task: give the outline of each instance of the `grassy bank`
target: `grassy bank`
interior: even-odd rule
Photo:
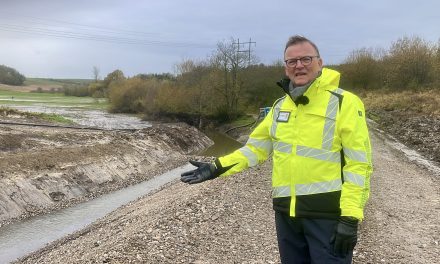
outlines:
[[[43,78],[26,78],[26,80],[23,85],[49,85],[62,86],[66,84],[80,84],[89,83],[93,81],[94,80],[88,79],[61,79]]]
[[[385,111],[389,112],[394,111],[402,111],[409,112],[415,115],[424,115],[436,117],[440,117],[440,90],[436,89],[432,89],[428,90],[423,90],[415,91],[413,90],[397,91],[382,90],[358,92],[364,103],[367,110],[378,111]]]
[[[16,116],[22,117],[29,120],[47,121],[51,123],[71,124],[75,123],[73,121],[64,117],[60,115],[55,114],[39,113],[24,112],[15,109],[2,106],[0,106],[0,117],[13,117],[11,116],[18,117]]]
[[[99,98],[99,99],[88,97],[82,97],[66,96],[61,93],[48,93],[26,92],[12,91],[4,90],[0,90],[0,105],[7,106],[15,105],[24,106],[43,105],[49,107],[70,107],[90,109],[107,109],[108,105],[107,99]]]

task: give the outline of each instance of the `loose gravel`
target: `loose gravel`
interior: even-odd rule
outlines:
[[[188,185],[176,182],[148,196],[144,197],[121,208],[83,230],[56,242],[16,263],[199,263],[279,263],[270,190],[271,160],[266,163],[228,178],[220,178],[196,185]],[[440,207],[439,176],[411,162],[400,152],[385,144],[386,138],[375,131],[372,136],[374,163],[375,170],[371,179],[371,196],[366,208],[365,219],[360,225],[359,241],[354,253],[354,263],[417,263],[424,264],[439,263],[439,215]]]

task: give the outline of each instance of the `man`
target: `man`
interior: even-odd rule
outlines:
[[[353,249],[357,241],[357,230],[358,222],[363,219],[363,208],[369,196],[369,181],[372,170],[370,143],[363,104],[359,98],[351,93],[338,88],[340,73],[322,67],[323,63],[316,45],[305,37],[293,36],[287,42],[284,54],[286,78],[277,83],[286,92],[285,96],[277,100],[268,115],[253,131],[244,147],[228,155],[216,159],[214,164],[190,161],[199,168],[182,174],[181,181],[191,184],[236,173],[262,162],[273,154],[272,193],[278,243],[282,263],[351,263]]]

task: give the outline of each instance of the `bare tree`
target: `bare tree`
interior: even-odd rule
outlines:
[[[223,76],[223,81],[216,87],[222,95],[224,99],[224,110],[228,116],[229,119],[233,118],[238,112],[238,104],[243,86],[243,82],[240,76],[240,70],[257,61],[256,57],[254,55],[240,52],[240,48],[232,37],[229,42],[220,42],[217,44],[217,48],[211,59],[211,65],[219,70]]]
[[[419,37],[405,37],[398,40],[392,44],[387,58],[385,58],[386,65],[389,65],[388,70],[391,86],[398,88],[404,87],[408,88],[412,88],[429,84],[431,82],[433,75],[433,62],[434,52],[432,45]]]
[[[343,65],[341,67],[342,72],[343,70],[344,77],[351,87],[363,88],[364,89],[369,89],[373,87],[380,88],[382,84],[381,77],[381,73],[383,70],[382,63],[378,60],[380,60],[380,56],[375,55],[380,51],[375,52],[373,49],[362,48],[352,51],[349,55],[345,60]]]
[[[188,105],[187,109],[198,116],[198,125],[200,129],[203,125],[203,115],[208,115],[214,111],[215,105],[215,93],[211,88],[212,84],[217,81],[211,77],[212,69],[207,61],[201,61],[186,60],[175,67],[179,73],[178,78],[179,87],[184,89],[187,96]]]
[[[93,66],[93,76],[96,83],[99,79],[99,76],[100,70],[97,66]]]

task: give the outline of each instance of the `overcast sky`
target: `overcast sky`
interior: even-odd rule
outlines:
[[[417,36],[433,44],[440,39],[440,0],[410,0],[335,0],[331,1],[305,0],[301,1],[293,0],[215,0],[122,0],[0,0],[0,63],[14,68],[28,77],[73,78],[93,78],[93,66],[99,67],[101,77],[118,68],[128,76],[143,73],[174,73],[174,66],[185,59],[203,60],[214,51],[218,42],[234,38],[244,42],[252,40],[252,50],[262,63],[270,64],[282,58],[285,43],[289,36],[296,34],[304,35],[314,41],[319,47],[325,64],[341,63],[351,51],[361,48],[387,48],[399,38]]]

